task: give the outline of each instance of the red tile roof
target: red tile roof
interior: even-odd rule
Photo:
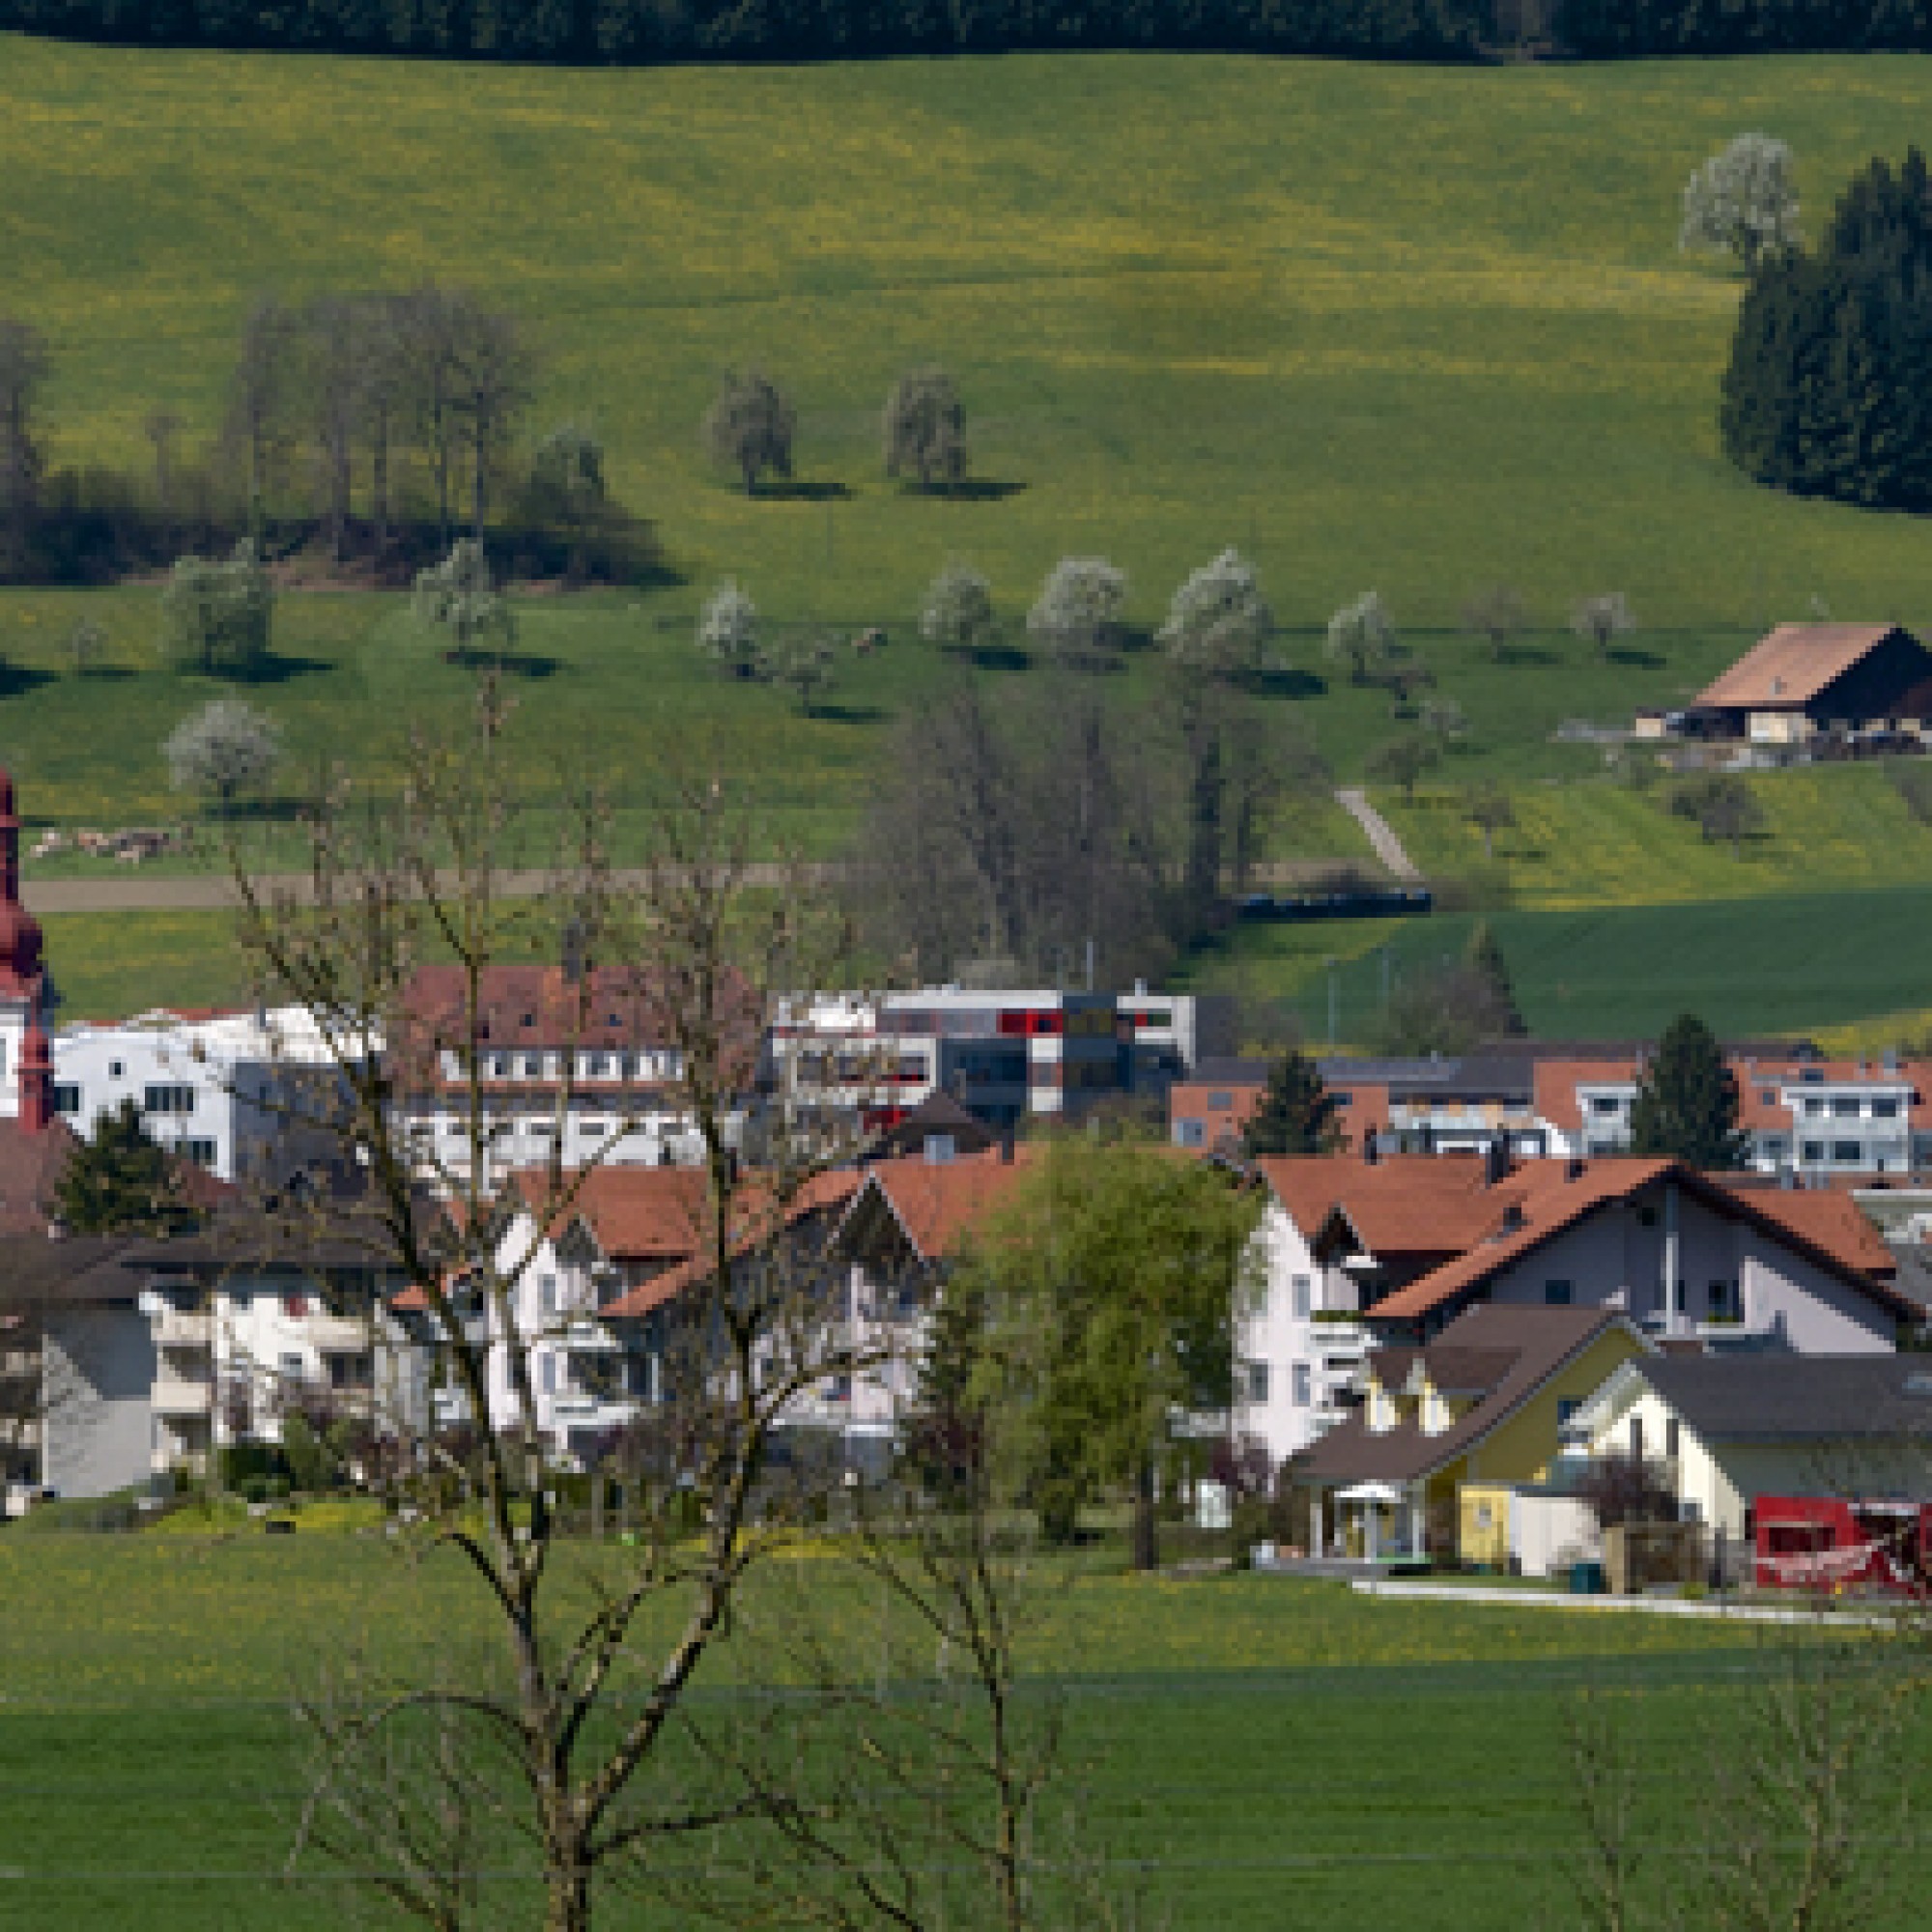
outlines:
[[[1341,1212],[1368,1249],[1377,1254],[1452,1253],[1479,1235],[1500,1211],[1485,1187],[1483,1160],[1468,1153],[1386,1155],[1372,1163],[1350,1154],[1262,1158],[1254,1164],[1298,1229],[1311,1239],[1334,1212]]]
[[[1021,1146],[1009,1161],[997,1148],[980,1155],[934,1162],[912,1156],[876,1163],[866,1175],[867,1185],[882,1197],[918,1255],[927,1263],[949,1258],[965,1235],[996,1214],[1009,1198],[1016,1181],[1032,1163],[1032,1150]]]
[[[847,1204],[861,1190],[862,1177],[851,1170],[832,1170],[811,1177],[786,1201],[781,1218],[773,1212],[770,1195],[761,1188],[740,1198],[744,1223],[730,1249],[733,1260],[741,1259],[779,1235],[781,1229],[795,1229],[820,1214],[834,1212]],[[685,1261],[635,1288],[600,1310],[600,1320],[639,1320],[713,1276],[716,1258],[708,1245],[704,1253],[695,1252]]]
[[[1773,1202],[1804,1200],[1805,1196],[1726,1184],[1725,1178],[1701,1175],[1676,1161],[1604,1156],[1583,1162],[1545,1161],[1525,1163],[1484,1197],[1494,1202],[1495,1215],[1476,1240],[1454,1258],[1378,1302],[1367,1313],[1372,1321],[1414,1322],[1439,1314],[1471,1298],[1498,1274],[1608,1204],[1630,1200],[1666,1176],[1718,1213],[1745,1220],[1904,1318],[1918,1315],[1914,1306],[1891,1288],[1892,1259],[1867,1226],[1861,1229],[1836,1210],[1799,1208],[1782,1217],[1769,1209]]]

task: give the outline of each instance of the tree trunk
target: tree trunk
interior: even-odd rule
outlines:
[[[1157,1566],[1157,1541],[1154,1503],[1154,1471],[1151,1457],[1144,1457],[1136,1473],[1132,1532],[1132,1564],[1137,1572],[1152,1572]]]
[[[561,1856],[553,1851],[551,1867],[547,1875],[547,1900],[544,1932],[588,1932],[592,1922],[589,1874],[575,1855]]]
[[[378,551],[386,551],[389,535],[389,443],[387,412],[379,408],[373,420],[371,456],[372,471],[372,510]]]

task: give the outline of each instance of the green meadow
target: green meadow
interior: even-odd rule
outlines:
[[[1040,1833],[1141,1898],[1141,1924],[1270,1928],[1351,1919],[1373,1894],[1378,1923],[1453,1928],[1576,1922],[1565,1864],[1578,1840],[1562,1733],[1563,1712],[1581,1690],[1617,1691],[1647,1768],[1640,1829],[1648,1845],[1694,1845],[1710,1731],[1730,1721],[1767,1657],[1748,1634],[1682,1620],[1364,1601],[1336,1586],[1256,1577],[1148,1580],[1092,1566],[1051,1603],[1031,1645],[1023,1707],[1052,1693],[1065,1711],[1064,1778],[1051,1790]],[[284,1885],[280,1876],[301,1786],[290,1704],[351,1655],[404,1675],[477,1643],[477,1599],[453,1553],[412,1564],[366,1536],[302,1532],[292,1538],[6,1533],[0,1538],[0,1782],[7,1821],[0,1869],[0,1918],[9,1923],[173,1927],[390,1923],[338,1880]],[[866,1670],[878,1641],[877,1603],[833,1562],[794,1565]],[[729,1647],[699,1701],[745,1696],[743,1658]],[[680,1923],[632,1898],[611,1899],[611,1924]],[[788,1589],[781,1563],[762,1590]],[[744,1641],[759,1628],[754,1591]]]
[[[1101,552],[1130,570],[1147,618],[1185,571],[1231,541],[1254,550],[1284,618],[1307,625],[1373,583],[1409,625],[1451,623],[1469,590],[1507,578],[1554,624],[1579,593],[1617,586],[1653,626],[1747,626],[1822,595],[1839,613],[1912,614],[1932,587],[1932,562],[1909,522],[1766,496],[1719,460],[1713,408],[1738,281],[1675,248],[1678,197],[1689,169],[1740,128],[1766,128],[1793,143],[1813,221],[1855,165],[1923,136],[1932,67],[1913,56],[1465,71],[1228,58],[1093,56],[613,72],[69,47],[9,40],[0,62],[0,257],[9,308],[41,325],[63,354],[48,403],[60,458],[140,462],[145,412],[177,409],[197,440],[215,429],[237,329],[254,295],[461,280],[527,319],[550,362],[533,418],[593,422],[624,497],[659,520],[672,559],[699,582],[734,570],[781,615],[896,616],[949,552],[976,556],[1016,609],[1058,554]],[[696,427],[723,366],[758,356],[796,393],[804,478],[850,493],[835,500],[745,501],[704,466]],[[936,501],[902,494],[881,477],[875,420],[893,377],[934,358],[960,381],[988,500]]]
[[[587,420],[607,443],[613,487],[659,525],[675,579],[633,593],[521,598],[516,687],[533,803],[593,770],[618,807],[618,852],[632,851],[667,759],[730,771],[774,844],[835,855],[865,810],[893,724],[970,677],[999,702],[1043,673],[1017,651],[980,667],[940,661],[915,639],[919,589],[949,554],[987,569],[1012,639],[1041,573],[1064,553],[1105,554],[1128,569],[1143,636],[1183,573],[1231,542],[1254,554],[1283,624],[1279,674],[1245,699],[1273,728],[1308,732],[1344,781],[1407,722],[1323,660],[1320,628],[1339,602],[1374,584],[1469,730],[1409,806],[1378,793],[1424,869],[1504,885],[1516,921],[1610,908],[1758,900],[1782,931],[1816,894],[1932,883],[1932,842],[1874,771],[1761,780],[1769,828],[1737,858],[1605,779],[1601,751],[1559,730],[1683,701],[1771,621],[1811,611],[1917,620],[1932,588],[1932,551],[1912,520],[1779,497],[1747,485],[1718,456],[1713,412],[1739,281],[1675,247],[1677,197],[1690,167],[1741,127],[1789,139],[1812,221],[1860,161],[1920,137],[1932,98],[1932,62],[1911,56],[1451,71],[1213,57],[1078,56],[615,73],[73,47],[5,38],[0,56],[0,306],[43,327],[58,352],[45,408],[54,462],[142,464],[144,415],[173,409],[196,444],[215,436],[237,330],[255,295],[462,280],[526,320],[546,356],[531,424]],[[116,825],[176,818],[159,742],[218,686],[159,668],[152,585],[106,592],[0,592],[0,745],[35,824]],[[289,749],[274,799],[245,826],[259,864],[292,859],[291,804],[332,762],[379,796],[393,783],[410,725],[458,717],[470,690],[392,597],[305,591],[280,600],[274,663],[243,695],[275,717]],[[819,712],[711,676],[690,642],[698,601],[724,573],[738,575],[775,626],[885,624],[894,641],[841,672]],[[1711,941],[1670,966],[1737,1010],[1821,1028],[1926,1007],[1899,957],[1840,971],[1836,942],[1813,940],[1796,962]],[[80,1009],[222,993],[207,915],[132,915],[56,962]],[[723,367],[762,359],[798,399],[802,492],[747,500],[704,463],[696,427]],[[876,416],[893,376],[926,359],[951,368],[966,396],[980,490],[964,499],[910,495],[881,475]],[[1529,1009],[1601,1032],[1656,1002],[1640,987],[1580,1001],[1564,962],[1530,974]],[[1306,806],[1266,829],[1272,860],[1369,859],[1359,834],[1333,809]],[[1458,627],[1463,601],[1498,581],[1521,590],[1533,624],[1500,663]],[[1641,627],[1601,662],[1567,632],[1574,598],[1624,589]],[[1510,786],[1520,821],[1487,865],[1458,797],[1488,781]],[[1171,701],[1146,647],[1107,683],[1129,714]],[[110,634],[102,675],[72,676],[62,643],[83,611]],[[1598,951],[1656,976],[1642,943]],[[101,862],[63,860],[47,874],[108,873]]]

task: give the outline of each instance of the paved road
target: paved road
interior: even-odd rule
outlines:
[[[226,872],[187,876],[123,876],[22,882],[22,897],[36,914],[226,909],[237,903],[234,884]],[[498,892],[508,896],[531,896],[550,889],[551,875],[537,871],[503,873],[497,882]],[[755,864],[746,867],[746,883],[755,886],[774,887],[799,875],[776,864]],[[298,898],[307,895],[307,875],[266,875],[256,883],[270,896],[282,890]],[[823,883],[838,875],[838,867],[819,865],[798,868],[809,882]],[[641,887],[651,876],[642,869],[618,871],[613,878],[620,889]]]
[[[1416,883],[1423,877],[1406,852],[1393,829],[1370,802],[1365,792],[1358,788],[1341,788],[1335,794],[1336,802],[1355,819],[1370,841],[1378,857],[1395,879],[1404,883]]]

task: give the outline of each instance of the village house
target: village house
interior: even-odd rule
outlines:
[[[1513,1162],[1492,1155],[1309,1156],[1256,1162],[1268,1198],[1257,1238],[1264,1252],[1263,1285],[1239,1312],[1235,1431],[1260,1443],[1275,1465],[1321,1438],[1355,1408],[1363,1359],[1378,1341],[1425,1342],[1478,1302],[1608,1308],[1645,1334],[1694,1348],[1810,1353],[1889,1352],[1924,1321],[1919,1303],[1896,1288],[1897,1258],[1845,1192],[1781,1189],[1698,1174],[1679,1163],[1620,1157]]]
[[[1479,1508],[1463,1521],[1463,1488],[1542,1479],[1558,1456],[1560,1427],[1621,1364],[1653,1347],[1624,1315],[1606,1307],[1492,1304],[1471,1307],[1425,1345],[1387,1345],[1372,1350],[1366,1364],[1361,1406],[1291,1463],[1288,1476],[1308,1512],[1310,1551],[1371,1561],[1459,1553],[1492,1530]]]
[[[1768,1494],[1923,1498],[1932,1492],[1932,1368],[1921,1354],[1896,1354],[1758,1356],[1663,1354],[1632,1359],[1619,1367],[1564,1424],[1569,1442],[1594,1459],[1624,1457],[1644,1463],[1675,1497],[1680,1517],[1747,1542],[1752,1533],[1754,1499]]]

